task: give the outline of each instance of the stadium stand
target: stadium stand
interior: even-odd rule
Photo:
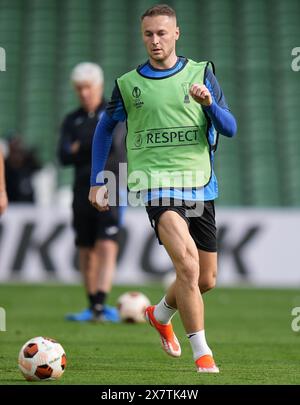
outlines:
[[[299,19],[300,5],[298,0],[281,1],[277,0],[209,0],[173,0],[168,2],[176,9],[183,35],[178,44],[178,54],[184,54],[195,60],[212,60],[216,66],[216,73],[230,106],[238,120],[238,136],[234,142],[228,142],[222,136],[216,161],[216,171],[220,181],[220,205],[288,206],[300,206],[300,143],[298,139],[300,128],[298,107],[300,96],[300,74],[291,70],[291,50],[299,45],[300,31]],[[7,57],[7,71],[0,74],[0,135],[13,128],[18,128],[29,145],[37,147],[41,160],[46,163],[54,161],[59,125],[64,114],[75,106],[75,99],[69,83],[69,72],[74,65],[84,59],[100,63],[104,69],[106,80],[105,94],[108,99],[116,77],[146,60],[138,23],[142,11],[153,4],[153,0],[100,0],[66,0],[62,1],[54,0],[0,0],[0,46],[6,49]],[[69,174],[63,170],[60,178],[69,181]]]

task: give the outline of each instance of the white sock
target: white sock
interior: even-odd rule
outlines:
[[[165,296],[164,296],[160,302],[156,305],[155,306],[154,312],[154,316],[157,321],[162,324],[166,324],[169,323],[172,318],[177,311],[177,309],[173,308],[166,303]]]
[[[202,330],[200,331],[188,334],[187,335],[188,338],[192,347],[194,361],[195,360],[204,355],[211,355],[212,357],[212,352],[208,345],[206,341],[205,334],[205,332],[206,331]]]

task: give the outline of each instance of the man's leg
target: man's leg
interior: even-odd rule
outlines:
[[[90,295],[95,294],[97,290],[97,285],[98,275],[96,267],[96,256],[92,248],[86,247],[79,247],[79,267],[84,283],[87,294]]]
[[[178,309],[187,334],[197,330],[203,329],[203,302],[198,288],[199,270],[199,261],[197,248],[189,232],[187,224],[185,220],[180,215],[173,211],[165,211],[159,219],[158,228],[159,236],[173,263],[176,271],[175,291],[176,305]],[[169,302],[167,298],[167,302],[171,307],[174,302]]]
[[[116,265],[116,261],[118,249],[118,244],[112,240],[96,240],[95,246],[92,250],[93,262],[93,269],[92,271],[94,275],[93,280],[93,287],[94,293],[92,297],[93,302],[92,307],[95,320],[103,320],[105,317],[108,320],[113,320],[117,321],[117,315],[114,310],[113,319],[109,319],[109,316],[103,316],[105,309],[104,305],[108,294],[111,290],[114,273]]]
[[[199,255],[195,244],[189,232],[186,222],[180,215],[173,211],[167,211],[160,216],[158,227],[159,236],[173,262],[176,272],[176,280],[170,287],[165,298],[158,305],[161,309],[160,315],[167,315],[169,310],[170,318],[175,312],[175,308],[178,307],[182,321],[191,344],[198,372],[218,372],[212,357],[212,353],[206,342],[204,327],[204,310],[202,297],[200,293],[198,284],[199,280]],[[159,332],[159,326],[154,325]],[[155,318],[155,308],[153,314]]]
[[[112,282],[115,270],[118,251],[118,245],[116,241],[110,240],[98,240],[95,245],[95,251],[97,259],[97,279],[96,286],[99,288],[97,289],[107,293],[111,292]]]
[[[214,288],[216,284],[217,268],[217,252],[209,252],[202,250],[198,249],[199,265],[199,281],[198,283],[201,294],[203,294]],[[176,282],[173,282],[169,287],[166,294],[165,299],[166,304],[172,308],[177,310],[176,295]],[[167,319],[167,312],[166,315],[166,323],[171,319]]]
[[[217,252],[209,252],[199,249],[198,248],[198,253],[200,266],[199,283],[199,287],[201,294],[202,294],[214,288],[216,284],[217,268]]]
[[[95,245],[95,251],[97,259],[97,282],[96,284],[98,291],[103,291],[106,295],[111,291],[112,283],[116,267],[118,251],[118,243],[112,240],[98,240]]]
[[[89,308],[82,311],[78,313],[74,313],[66,315],[66,320],[78,321],[82,322],[91,320],[93,315],[92,310],[94,303],[94,298],[97,292],[98,273],[95,265],[96,263],[96,257],[94,253],[92,248],[88,247],[78,246],[79,260],[79,269],[82,275],[85,290],[88,298],[89,304]]]
[[[106,293],[98,289],[99,277],[99,261],[96,249],[95,248],[79,248],[79,261],[80,269],[82,274],[87,295],[89,300],[91,314],[89,320],[91,320],[95,314],[98,315],[103,312],[103,305],[106,297]]]

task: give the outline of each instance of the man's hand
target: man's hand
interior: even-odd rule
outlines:
[[[202,85],[195,83],[197,84],[193,84],[190,89],[190,94],[195,101],[200,104],[204,106],[210,106],[212,103],[212,97],[209,91],[206,86],[202,84]]]
[[[109,210],[108,197],[108,191],[105,185],[101,185],[103,186],[92,186],[90,189],[89,196],[89,200],[92,205],[99,211],[102,212],[107,211]]]
[[[6,191],[0,191],[0,217],[3,214],[6,209],[8,204],[8,200]]]
[[[79,150],[81,145],[79,141],[76,141],[72,143],[70,149],[72,154],[76,154]]]

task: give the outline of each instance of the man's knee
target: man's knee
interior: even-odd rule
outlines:
[[[200,276],[199,282],[199,286],[201,293],[204,293],[212,289],[216,286],[216,272],[212,272],[204,277],[202,277]]]

